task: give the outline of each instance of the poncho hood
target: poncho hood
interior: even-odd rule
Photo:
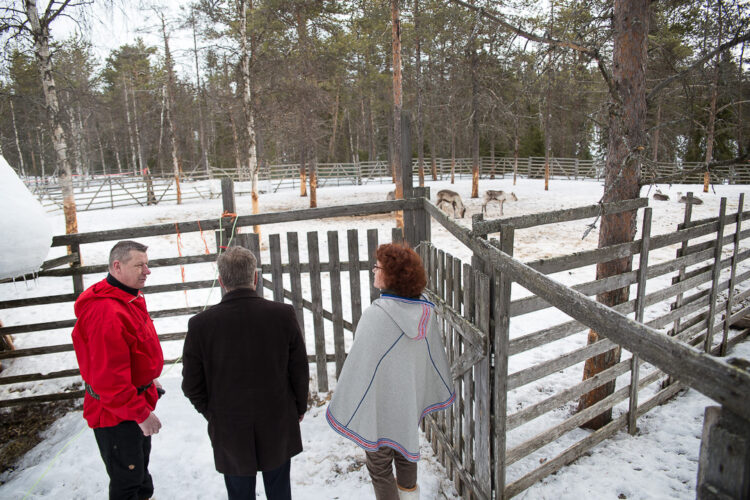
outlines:
[[[431,316],[434,314],[434,304],[422,298],[406,298],[398,296],[394,294],[383,292],[381,296],[380,300],[376,300],[373,305],[382,309],[386,314],[406,336],[412,339],[420,339],[425,337]]]

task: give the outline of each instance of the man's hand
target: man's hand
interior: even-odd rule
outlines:
[[[161,423],[157,416],[152,412],[151,412],[147,418],[143,422],[138,424],[142,431],[145,436],[150,436],[154,434],[158,433],[161,427]]]

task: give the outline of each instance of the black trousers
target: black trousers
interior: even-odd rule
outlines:
[[[98,428],[94,429],[96,440],[110,480],[109,487],[109,500],[143,500],[148,499],[152,496],[154,491],[152,478],[148,471],[149,458],[151,447],[151,436],[145,437],[142,431],[135,421],[125,421],[115,426]]]
[[[267,500],[291,500],[290,467],[290,459],[276,469],[262,472],[264,484]],[[235,476],[224,474],[229,500],[255,500],[256,476]]]

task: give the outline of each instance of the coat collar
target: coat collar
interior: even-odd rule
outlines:
[[[256,290],[248,288],[239,288],[226,293],[222,298],[221,302],[245,298],[260,298]]]

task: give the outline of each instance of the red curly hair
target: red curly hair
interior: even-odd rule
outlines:
[[[381,267],[384,274],[384,281],[387,289],[400,296],[407,297],[418,297],[426,285],[427,279],[422,260],[418,254],[406,244],[391,243],[380,245],[375,252],[375,256]]]

